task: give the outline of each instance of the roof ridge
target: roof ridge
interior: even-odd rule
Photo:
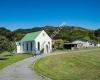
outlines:
[[[22,42],[27,41],[31,41],[36,39],[36,37],[43,31],[39,31],[35,32],[27,33],[20,41]]]

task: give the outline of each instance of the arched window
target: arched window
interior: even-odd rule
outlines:
[[[40,42],[38,42],[38,50],[40,50]]]
[[[19,43],[19,47],[21,44],[22,43]]]
[[[28,50],[28,41],[26,44],[27,52]]]
[[[46,50],[48,54],[48,45],[46,45]]]
[[[32,41],[30,47],[31,45],[31,52],[33,48]]]
[[[22,47],[23,49],[24,51],[24,41]]]
[[[50,42],[48,42],[49,48],[50,50]]]

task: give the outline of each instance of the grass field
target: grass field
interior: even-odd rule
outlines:
[[[0,54],[0,69],[1,69],[9,65],[21,60],[32,56],[31,54],[11,54],[7,52],[3,52],[5,53]]]
[[[65,52],[68,51],[66,52],[71,51],[69,52],[74,51],[85,50],[98,49],[100,48],[100,47],[90,47],[88,48],[83,48],[71,50],[72,49],[59,49],[52,51],[55,52]]]
[[[43,75],[54,80],[100,80],[100,48],[99,48],[95,50],[90,49],[90,52],[88,48],[88,50],[84,52],[80,50],[79,52],[66,53],[66,54],[51,55],[40,59],[36,61],[34,65],[33,64],[33,68],[38,74]]]

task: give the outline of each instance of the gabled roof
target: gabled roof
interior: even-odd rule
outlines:
[[[31,41],[36,39],[36,37],[43,31],[36,31],[38,32],[34,32],[26,34],[20,41],[20,42],[27,41]]]

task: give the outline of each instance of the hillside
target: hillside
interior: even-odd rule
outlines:
[[[95,31],[83,28],[79,27],[69,26],[63,26],[60,32],[59,31],[59,35],[58,33],[54,38],[55,39],[62,39],[68,41],[72,41],[78,39],[82,39],[93,40],[100,41],[100,37],[99,39],[100,35],[100,29],[96,30]],[[35,32],[36,31],[45,30],[48,34],[49,35],[51,36],[55,30],[57,30],[58,27],[48,26],[44,26],[46,27],[36,27],[29,29],[18,29],[14,31],[11,31],[5,28],[1,27],[0,30],[0,35],[4,36],[10,40],[15,41],[17,41],[21,39],[26,33]]]
[[[99,29],[94,31],[92,30],[87,29],[79,27],[69,26],[63,26],[63,27],[59,33],[60,34],[58,34],[53,38],[56,39],[61,39],[69,41],[72,41],[78,39],[82,39],[93,40],[100,41],[98,37],[100,37],[100,30]],[[26,34],[27,33],[37,31],[44,30],[51,36],[55,30],[57,30],[58,27],[48,26],[44,26],[46,27],[37,27],[29,29],[18,29],[13,32],[17,33]]]

